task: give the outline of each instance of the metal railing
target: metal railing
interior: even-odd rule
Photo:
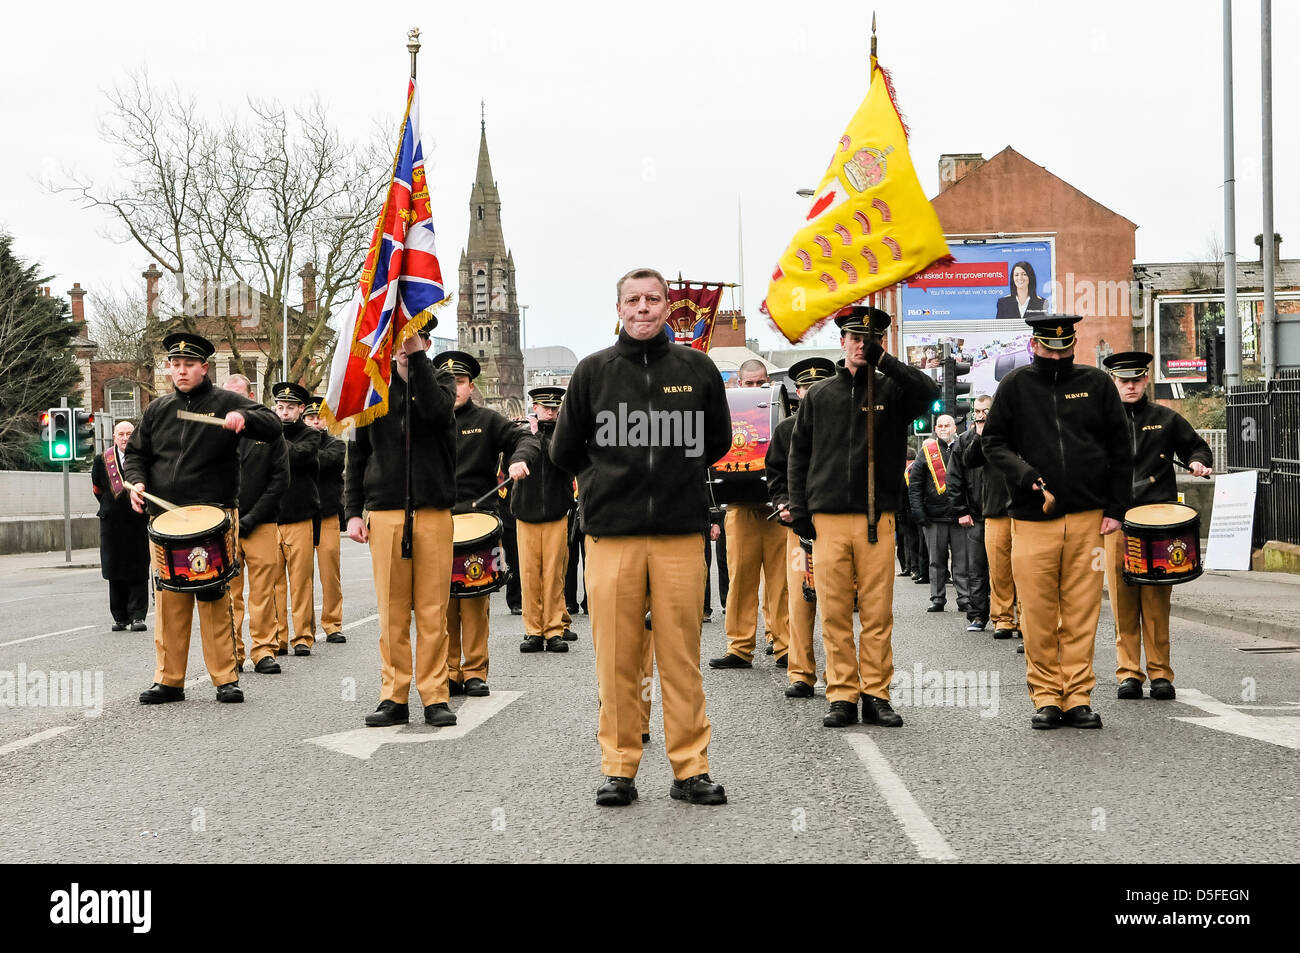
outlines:
[[[1226,472],[1228,465],[1228,457],[1226,436],[1227,432],[1225,429],[1201,429],[1196,431],[1199,436],[1206,441],[1212,452],[1213,459],[1212,466],[1215,472]]]
[[[1227,429],[1225,434],[1227,470],[1255,469],[1259,474],[1254,539],[1256,547],[1269,539],[1300,545],[1300,369],[1288,369],[1279,372],[1268,384],[1257,382],[1232,388],[1227,394]]]

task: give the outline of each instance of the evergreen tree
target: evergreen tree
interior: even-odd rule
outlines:
[[[11,236],[0,233],[0,469],[27,470],[46,469],[44,451],[39,442],[39,414],[68,396],[70,405],[76,406],[82,380],[71,347],[76,331],[66,300],[42,295],[41,286],[52,279],[41,276],[39,263],[27,263],[13,254]]]

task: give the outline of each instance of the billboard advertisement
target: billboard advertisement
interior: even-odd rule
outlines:
[[[971,364],[971,371],[960,379],[971,384],[970,396],[995,393],[998,384],[1013,368],[1030,363],[1031,357],[1029,346],[1031,331],[1025,324],[1005,330],[940,333],[912,332],[903,334],[903,348],[908,365],[932,372],[941,367],[943,343],[948,341],[957,360]]]
[[[901,285],[901,311],[906,324],[931,321],[985,321],[1000,318],[1019,319],[1032,312],[1053,313],[1054,244],[1047,240],[963,240],[949,238],[949,246],[955,260],[952,264],[933,266]]]

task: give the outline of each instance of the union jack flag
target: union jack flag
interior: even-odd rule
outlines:
[[[434,318],[434,313],[448,302],[436,253],[419,127],[419,99],[415,79],[409,82],[406,113],[394,162],[391,182],[370,243],[357,292],[342,314],[340,337],[332,361],[328,388],[320,413],[336,434],[350,421],[362,427],[387,413],[392,358],[395,350]]]

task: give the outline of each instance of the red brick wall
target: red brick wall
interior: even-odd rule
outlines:
[[[90,366],[91,374],[90,394],[86,395],[92,412],[106,411],[105,398],[105,386],[109,381],[120,378],[127,378],[141,383],[146,388],[152,384],[151,376],[148,371],[141,372],[137,366],[131,362],[92,361]],[[143,389],[141,393],[140,409],[143,410],[152,397],[147,389]]]

